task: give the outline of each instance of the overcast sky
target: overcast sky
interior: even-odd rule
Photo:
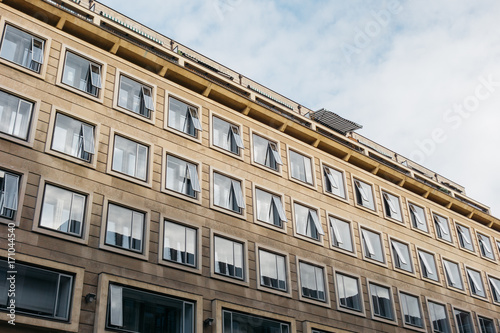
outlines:
[[[161,33],[313,110],[324,107],[362,125],[359,133],[415,161],[465,187],[468,196],[492,208],[493,215],[500,217],[500,72],[500,30],[497,25],[500,15],[500,0],[422,0],[418,1],[294,0],[273,1],[255,0],[152,0],[140,4],[135,0],[100,0],[105,4]]]

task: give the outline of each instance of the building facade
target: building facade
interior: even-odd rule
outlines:
[[[321,333],[354,332],[500,332],[500,220],[491,215],[488,207],[467,197],[463,187],[355,133],[359,126],[324,109],[314,112],[97,2],[74,0],[1,0],[0,5],[0,273],[0,331],[5,332],[224,332]]]

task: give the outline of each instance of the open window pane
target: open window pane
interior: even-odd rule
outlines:
[[[500,303],[500,279],[495,278],[493,277],[489,277],[488,279],[490,284],[492,296],[494,301],[498,303]]]
[[[260,221],[272,224],[279,227],[282,227],[282,222],[287,222],[286,215],[280,197],[272,194],[263,190],[256,188],[256,201],[257,219]]]
[[[300,281],[302,296],[304,297],[313,299],[321,301],[326,301],[325,287],[324,276],[323,268],[302,262],[299,263],[300,275]]]
[[[454,309],[454,314],[456,322],[457,329],[459,333],[474,333],[474,325],[472,319],[471,313],[469,312],[464,311],[456,309]]]
[[[486,297],[485,289],[483,283],[482,278],[480,272],[468,268],[467,271],[466,269],[470,289],[472,294],[478,296],[482,297]]]
[[[19,188],[20,176],[0,169],[0,217],[6,218],[12,220],[13,220],[17,210],[18,210],[19,198]]]
[[[99,94],[101,87],[101,66],[69,51],[66,54],[62,78],[62,83],[66,84],[72,87],[97,97]]]
[[[421,207],[410,203],[409,205],[410,215],[413,227],[423,231],[428,232],[428,229],[425,214],[425,210]]]
[[[356,179],[354,181],[354,185],[356,197],[356,203],[361,206],[365,207],[372,210],[375,210],[375,206],[372,186]]]
[[[420,250],[419,249],[418,254],[420,261],[421,272],[423,276],[423,277],[436,281],[439,279],[435,261],[434,255],[431,254]]]
[[[191,136],[197,137],[198,133],[202,128],[197,109],[179,100],[169,96],[168,126]]]
[[[105,241],[106,244],[137,252],[142,253],[143,249],[145,214],[131,209],[113,204],[109,203],[108,207],[106,236]]]
[[[114,170],[145,181],[147,177],[149,148],[148,147],[115,134],[112,169]]]
[[[457,263],[451,262],[447,260],[443,260],[443,262],[447,279],[447,281],[449,286],[463,290],[463,285],[459,266]]]
[[[284,256],[273,253],[263,250],[259,250],[260,277],[260,281],[261,285],[267,287],[284,291],[287,291],[286,265]]]
[[[394,263],[397,268],[410,272],[413,272],[413,265],[411,259],[410,251],[408,245],[394,240],[392,239],[391,244],[393,252]]]
[[[419,299],[417,296],[415,296],[403,293],[400,293],[400,300],[403,318],[406,325],[415,326],[415,327],[424,328],[424,321],[422,315]]]
[[[44,45],[44,41],[38,38],[37,38],[26,32],[9,25],[6,25],[0,51],[0,57],[38,73],[40,73],[41,66],[43,62]]]
[[[292,150],[289,151],[290,161],[290,167],[291,177],[301,181],[313,185],[312,162],[311,158],[307,157]]]
[[[492,248],[491,241],[489,237],[479,233],[477,235],[480,250],[483,257],[494,260],[495,258]]]
[[[473,251],[474,251],[474,248],[471,239],[470,229],[464,226],[457,224],[456,225],[457,234],[460,246],[461,247],[468,250]]]
[[[276,143],[268,140],[258,135],[253,134],[252,138],[253,146],[253,158],[256,163],[263,165],[274,170],[278,170],[278,165],[283,165],[281,158],[278,148]]]
[[[238,181],[236,181],[231,178],[214,172],[213,177],[213,204],[220,207],[239,213],[242,213],[242,209],[240,207],[237,202],[235,188],[238,186]],[[241,187],[238,193],[242,194]],[[236,182],[235,183],[233,187],[233,181]]]
[[[146,117],[150,119],[151,114],[154,110],[154,104],[151,87],[145,85],[126,76],[122,75],[120,77],[120,84],[118,98],[118,106],[122,107],[128,110]]]
[[[339,304],[340,307],[360,312],[362,311],[362,296],[360,292],[359,283],[358,279],[353,277],[352,277],[338,273],[336,275],[336,281]]]
[[[212,120],[213,134],[213,145],[238,155],[240,154],[240,149],[244,148],[243,142],[239,132],[239,128],[236,126],[226,121],[214,116]]]
[[[171,155],[167,155],[166,188],[186,195],[192,197],[197,197],[197,195],[201,190],[198,176],[197,165],[186,161]]]
[[[332,168],[325,166],[323,169],[325,181],[325,191],[329,192],[342,198],[346,197],[345,191],[344,176],[342,172]]]
[[[0,132],[23,140],[27,140],[31,122],[32,112],[34,104],[6,92],[0,90]]]
[[[248,314],[241,313],[223,309],[222,314],[222,326],[223,324],[222,333],[242,333],[246,332],[265,333],[290,333],[290,328],[289,323],[273,320]]]
[[[244,263],[243,244],[238,242],[217,236],[214,236],[214,272],[218,274],[223,275],[237,279],[242,280],[244,279]]]
[[[369,286],[371,299],[373,310],[373,315],[381,318],[390,320],[394,320],[393,304],[391,292],[390,288],[370,283]]]
[[[314,239],[319,240],[320,235],[324,235],[324,232],[318,218],[317,211],[315,210],[297,203],[294,203],[295,220],[296,228],[297,233]]]
[[[90,162],[95,151],[94,148],[95,143],[94,132],[94,126],[88,124],[60,113],[57,112],[51,147],[52,150],[58,151],[71,156]]]
[[[433,214],[433,218],[435,223],[435,227],[438,238],[442,239],[449,242],[452,242],[452,240],[449,226],[448,219],[436,214]]]
[[[190,266],[196,266],[197,233],[196,229],[165,220],[164,229],[163,260],[166,260]]]
[[[437,333],[451,333],[451,329],[447,313],[446,307],[445,305],[429,301],[428,306],[431,324],[432,328],[432,332]]]
[[[383,263],[385,261],[382,244],[381,235],[377,233],[365,229],[361,229],[362,236],[364,248],[364,257],[375,260]]]
[[[350,252],[353,252],[353,246],[351,228],[350,223],[333,217],[329,217],[330,224],[332,236],[332,245]]]
[[[386,215],[386,216],[401,222],[402,220],[402,216],[399,198],[391,194],[384,192],[382,192],[383,201],[384,205],[384,211]]]

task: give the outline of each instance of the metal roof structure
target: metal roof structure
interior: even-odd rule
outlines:
[[[323,108],[317,111],[310,113],[310,118],[315,121],[333,130],[345,135],[349,132],[362,128],[363,126],[342,117],[330,111]]]

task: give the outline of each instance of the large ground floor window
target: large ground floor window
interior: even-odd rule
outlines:
[[[256,316],[232,311],[224,309],[223,312],[223,333],[290,333],[290,327],[289,323],[279,321]]]

